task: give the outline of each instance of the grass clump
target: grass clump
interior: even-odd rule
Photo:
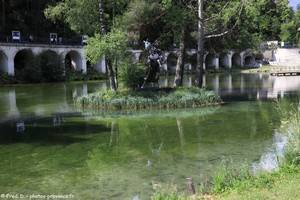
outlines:
[[[214,92],[203,89],[195,88],[180,88],[169,91],[165,90],[152,92],[150,91],[127,91],[129,90],[115,92],[110,90],[104,90],[93,93],[86,96],[75,98],[75,104],[84,108],[91,108],[101,110],[131,110],[154,109],[163,109],[186,108],[191,108],[211,105],[220,104],[221,100],[219,96],[214,93]]]
[[[17,83],[17,81],[14,76],[10,76],[9,74],[0,72],[0,83],[3,84],[12,84]]]
[[[188,200],[188,197],[181,194],[175,193],[177,192],[169,193],[163,193],[157,192],[159,193],[155,193],[151,198],[151,200]]]
[[[243,181],[246,180],[251,179],[251,174],[249,169],[247,165],[242,165],[244,166],[237,168],[239,169],[233,168],[231,167],[227,164],[222,161],[219,168],[216,171],[212,178],[212,183],[211,192],[216,193],[220,193],[224,192],[229,189],[238,185]]]

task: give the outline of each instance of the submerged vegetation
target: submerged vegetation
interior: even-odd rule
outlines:
[[[299,185],[300,167],[300,120],[299,105],[290,104],[284,101],[278,102],[277,110],[281,117],[281,126],[278,131],[281,135],[284,142],[284,147],[278,152],[276,152],[276,163],[278,163],[278,168],[269,173],[267,169],[262,171],[253,171],[247,166],[243,166],[238,169],[231,167],[224,162],[221,163],[220,167],[206,184],[201,184],[198,190],[198,194],[192,195],[193,196],[178,192],[176,188],[164,190],[157,192],[152,196],[152,200],[179,200],[202,199],[268,199],[272,199],[269,195],[274,195],[275,191],[278,198],[295,199],[296,196],[300,196],[296,191],[299,191],[295,185],[291,186],[293,189],[291,194],[290,186],[286,183],[290,182]]]
[[[130,110],[153,109],[162,109],[185,108],[191,108],[212,105],[219,104],[222,102],[219,96],[213,92],[193,87],[194,88],[179,88],[175,90],[170,89],[170,91],[166,90],[162,90],[158,92],[141,91],[118,91],[116,92],[111,90],[103,91],[99,91],[95,93],[85,96],[79,97],[75,99],[75,104],[83,108],[95,108],[99,110]]]

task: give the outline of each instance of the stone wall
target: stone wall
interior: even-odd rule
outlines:
[[[280,48],[275,51],[276,64],[280,66],[295,67],[300,67],[300,48],[297,48],[287,49]]]

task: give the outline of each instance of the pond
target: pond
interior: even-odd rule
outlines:
[[[7,86],[0,87],[0,193],[45,195],[54,194],[72,195],[73,199],[132,199],[136,197],[143,199],[149,199],[149,195],[153,192],[153,187],[166,184],[176,184],[180,190],[185,190],[186,178],[192,177],[196,185],[207,182],[214,172],[224,160],[230,160],[230,164],[235,167],[246,165],[257,167],[266,154],[276,147],[277,136],[276,131],[280,125],[280,120],[275,107],[274,99],[283,98],[293,101],[293,97],[298,96],[300,89],[300,79],[296,77],[271,77],[267,75],[255,74],[212,74],[205,76],[205,83],[207,88],[215,91],[222,96],[226,103],[222,106],[204,108],[167,111],[156,111],[133,113],[125,115],[96,113],[84,113],[73,107],[73,97],[83,95],[108,86],[104,82],[72,83]],[[164,87],[172,84],[172,78],[164,77],[160,83]],[[189,86],[193,81],[193,77],[186,77],[184,83]]]

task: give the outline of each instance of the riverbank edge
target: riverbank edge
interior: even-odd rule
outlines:
[[[150,200],[210,200],[243,199],[255,200],[258,199],[267,199],[269,198],[263,195],[273,195],[279,197],[282,193],[286,193],[277,188],[287,187],[286,182],[296,182],[300,186],[300,167],[296,165],[286,165],[279,168],[281,169],[271,173],[264,173],[257,176],[250,176],[246,178],[241,180],[236,177],[232,179],[232,185],[228,187],[224,188],[220,191],[205,192],[201,192],[202,187],[196,188],[199,192],[194,195],[188,195],[184,193],[180,193],[175,190],[177,189],[170,189],[170,188],[163,192],[154,193]],[[290,196],[285,199],[295,199],[294,197],[295,195],[300,196],[300,191],[296,190],[291,193]]]
[[[300,189],[300,167],[296,165],[287,165],[281,167],[278,171],[271,173],[267,173],[238,182],[233,186],[227,190],[221,193],[216,193],[211,195],[212,199],[220,200],[231,199],[229,200],[236,199],[242,199],[240,198],[252,200],[261,199],[274,199],[275,196],[277,200],[278,199],[297,199],[296,196],[300,197],[300,190],[293,188],[289,188],[291,189],[290,193],[287,193],[286,188],[292,186],[288,183],[296,182]],[[206,196],[202,196],[202,198]]]
[[[196,108],[203,107],[220,105],[224,103],[218,95],[212,91],[207,90],[194,87],[186,88],[188,87],[181,87],[179,88],[160,88],[153,90],[142,90],[134,91],[130,90],[116,91],[106,90],[93,93],[80,97],[75,97],[74,102],[75,106],[82,109],[93,109],[110,112],[111,111],[124,111],[128,110],[132,111],[145,110],[165,110],[183,108]]]
[[[66,79],[59,81],[46,81],[40,80],[35,82],[33,81],[25,81],[19,80],[15,77],[4,73],[0,73],[0,84],[3,85],[7,86],[22,85],[28,85],[54,83],[67,83],[74,82],[93,81],[106,81],[107,79],[105,74],[94,74],[96,73],[88,74],[74,73],[67,77],[64,78]]]

